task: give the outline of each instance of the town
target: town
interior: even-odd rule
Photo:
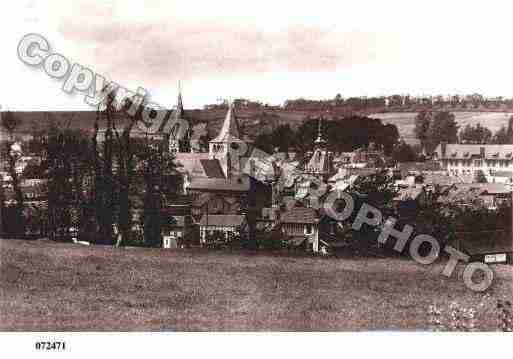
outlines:
[[[294,127],[287,123],[265,128],[270,115],[257,109],[247,116],[252,102],[236,100],[219,107],[206,106],[204,110],[185,111],[181,90],[173,110],[155,133],[135,125],[140,113],[131,119],[113,94],[102,109],[77,113],[32,113],[2,111],[1,233],[6,238],[47,239],[89,245],[160,247],[164,249],[205,248],[242,248],[303,252],[327,256],[348,252],[386,253],[390,249],[373,240],[377,235],[371,228],[356,234],[350,226],[327,215],[323,205],[332,191],[346,191],[362,202],[367,202],[398,218],[402,225],[408,224],[454,246],[475,259],[489,263],[511,262],[511,201],[513,181],[513,120],[494,135],[480,124],[459,129],[452,114],[435,106],[419,111],[415,119],[416,142],[408,144],[395,127],[357,112],[338,115],[332,111],[310,111]],[[176,128],[166,124],[178,120],[188,123],[187,132],[177,137]],[[201,111],[221,117],[199,121]],[[285,109],[296,102],[287,101]]]

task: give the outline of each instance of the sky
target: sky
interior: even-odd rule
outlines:
[[[63,81],[52,79],[41,69],[28,66],[17,58],[17,44],[26,33],[39,33],[47,39],[53,52],[62,54],[72,63],[83,65],[127,88],[143,87],[148,90],[153,101],[168,108],[175,105],[179,81],[181,81],[185,108],[198,108],[221,99],[249,98],[272,104],[281,104],[284,100],[301,97],[316,99],[333,98],[338,92],[344,97],[401,94],[424,95],[479,93],[486,95],[513,97],[512,57],[513,53],[511,21],[513,6],[510,1],[419,1],[415,0],[293,1],[260,0],[256,1],[169,1],[152,0],[138,1],[48,1],[22,0],[3,8],[0,15],[1,69],[0,104],[3,110],[51,110],[92,109],[83,102],[83,94],[67,95],[61,89]]]

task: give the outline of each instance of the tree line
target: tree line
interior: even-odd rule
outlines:
[[[114,93],[109,95],[97,110],[94,126],[91,132],[64,127],[53,124],[33,138],[28,146],[35,149],[41,160],[39,165],[27,166],[21,175],[15,169],[22,155],[22,151],[14,151],[15,142],[12,135],[3,145],[2,152],[10,179],[8,185],[13,189],[14,197],[12,201],[7,202],[2,188],[0,192],[0,202],[5,235],[21,237],[27,235],[30,221],[39,223],[39,236],[46,236],[54,240],[75,238],[98,244],[116,245],[141,244],[152,246],[160,246],[161,233],[167,222],[162,220],[162,207],[177,198],[181,181],[172,155],[167,150],[165,137],[162,141],[153,141],[148,138],[132,138],[131,133],[136,122],[142,120],[142,106],[133,117],[126,112],[131,106],[131,99],[119,104]],[[44,201],[28,204],[21,187],[24,180],[35,176],[44,179],[44,190],[47,198],[46,206]],[[4,113],[1,126],[11,134],[20,123],[12,113]],[[120,116],[129,120],[121,124]]]
[[[414,131],[415,135],[420,141],[422,146],[428,153],[432,153],[438,144],[445,140],[448,143],[489,144],[509,144],[513,143],[513,116],[510,117],[507,126],[504,125],[494,133],[489,129],[479,123],[475,125],[468,124],[462,128],[457,124],[454,114],[446,111],[436,112],[421,111],[416,115],[414,123]]]
[[[367,117],[353,115],[342,118],[337,118],[327,121],[316,118],[310,118],[304,122],[295,130],[288,124],[279,125],[271,131],[266,131],[261,133],[255,138],[254,145],[258,148],[268,153],[272,153],[276,149],[282,152],[295,151],[302,153],[312,150],[314,145],[313,141],[317,138],[319,121],[322,121],[321,131],[323,136],[327,143],[328,149],[335,152],[349,152],[361,147],[365,147],[372,143],[383,149],[388,156],[391,153],[399,138],[399,133],[396,126],[391,124],[384,125],[380,119],[375,119]]]

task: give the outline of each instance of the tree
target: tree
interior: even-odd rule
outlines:
[[[271,142],[274,147],[279,149],[281,152],[285,152],[289,151],[291,147],[293,147],[296,143],[296,134],[289,124],[280,125],[272,132],[271,137]]]
[[[467,124],[460,132],[459,136],[461,142],[466,143],[477,144],[481,144],[490,143],[492,136],[492,132],[487,128],[482,126],[479,122],[478,124],[474,126]]]
[[[25,234],[25,218],[23,213],[25,208],[24,197],[21,186],[21,176],[17,170],[17,165],[22,155],[20,146],[14,142],[14,131],[21,125],[21,121],[11,112],[5,112],[2,117],[0,125],[8,134],[8,140],[2,144],[2,148],[0,150],[0,157],[6,159],[7,171],[10,177],[10,183],[9,183],[13,190],[15,199],[15,204],[12,210],[14,211],[13,216],[15,218],[10,218],[9,221],[5,221],[5,225],[10,224],[11,234],[13,234],[21,236]],[[8,208],[2,205],[4,211]]]
[[[354,230],[351,225],[355,220],[362,206],[366,204],[378,209],[384,219],[394,214],[393,203],[393,199],[398,193],[394,183],[394,179],[390,176],[386,170],[381,170],[371,175],[359,177],[348,191],[354,202],[354,209],[350,217],[345,220],[341,225],[348,229],[343,232],[344,239],[352,243],[352,248],[358,251],[371,252],[376,250],[378,246],[377,238],[379,233],[378,228],[382,223],[378,224],[378,227],[363,225],[359,230]],[[335,203],[335,207],[345,208],[346,204],[339,203]]]
[[[414,120],[415,126],[414,131],[416,138],[418,138],[423,146],[426,144],[428,137],[428,132],[432,119],[432,113],[430,112],[423,111],[418,113]]]
[[[509,119],[508,123],[507,134],[508,139],[510,143],[513,143],[513,117],[512,115]]]
[[[352,189],[364,202],[373,206],[383,211],[391,210],[393,198],[398,194],[393,178],[389,174],[387,170],[383,169],[372,174],[361,177],[358,178],[353,185]]]
[[[173,201],[176,197],[180,183],[180,176],[176,170],[176,166],[173,155],[165,150],[165,146],[146,143],[137,153],[137,157],[140,164],[140,174],[143,181],[143,210],[142,217],[143,221],[144,239],[146,245],[155,247],[161,245],[162,215],[161,210],[165,204]]]
[[[92,140],[93,161],[94,175],[93,193],[94,213],[98,230],[98,237],[97,242],[103,244],[114,244],[113,232],[114,216],[114,202],[115,194],[113,170],[114,142],[113,137],[113,133],[115,106],[115,93],[109,93],[104,102],[98,105]],[[106,126],[103,144],[98,144],[99,122],[102,117],[106,120]]]
[[[495,134],[493,138],[493,143],[498,144],[505,144],[512,143],[507,133],[506,127],[503,125]]]
[[[404,142],[400,142],[397,146],[395,146],[393,151],[392,152],[392,159],[396,162],[412,162],[417,160],[417,156],[414,150],[411,146]]]
[[[445,141],[449,143],[456,143],[458,139],[458,126],[456,122],[454,114],[446,111],[442,111],[435,114],[429,126],[427,133],[427,147],[428,152],[433,152],[436,147],[440,142]]]
[[[48,203],[48,228],[51,239],[68,238],[73,235],[80,237],[89,234],[86,230],[90,215],[88,209],[90,202],[88,184],[93,175],[92,154],[87,134],[79,130],[51,126],[44,142],[46,148],[42,167],[46,170]]]
[[[330,121],[323,121],[322,128],[322,135],[326,140],[330,150],[338,152],[345,152],[368,146],[371,142],[379,147],[384,149],[386,155],[390,155],[391,151],[398,140],[399,134],[396,126],[391,124],[384,125],[381,120],[367,117],[351,115],[347,117],[334,119]],[[296,146],[300,152],[306,152],[313,148],[313,140],[317,137],[318,129],[318,118],[314,118],[306,121],[300,126],[296,132],[295,140]]]

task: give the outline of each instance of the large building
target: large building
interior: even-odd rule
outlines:
[[[449,175],[456,176],[471,176],[475,179],[482,174],[486,178],[487,182],[493,182],[512,183],[513,173],[513,145],[497,145],[475,144],[454,144],[440,143],[435,150],[435,158],[440,162],[441,166]]]

